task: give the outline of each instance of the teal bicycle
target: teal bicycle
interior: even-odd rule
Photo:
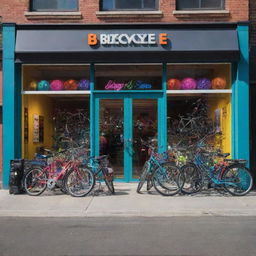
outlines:
[[[237,196],[243,196],[250,192],[253,185],[253,180],[250,172],[248,168],[246,168],[246,160],[238,159],[226,159],[229,155],[229,153],[224,154],[218,153],[217,156],[223,158],[224,160],[218,163],[211,166],[208,164],[212,159],[212,154],[202,149],[202,147],[198,146],[194,157],[193,161],[181,167],[183,175],[182,192],[186,194],[190,194],[195,193],[201,191],[202,187],[206,184],[211,187],[219,188],[223,188],[232,195]]]
[[[168,152],[160,153],[155,152],[156,148],[144,142],[141,143],[150,149],[150,157],[145,163],[143,167],[139,182],[137,188],[137,193],[140,193],[143,186],[146,181],[147,183],[147,190],[150,190],[154,186],[157,192],[165,196],[172,196],[177,194],[181,191],[182,187],[182,182],[184,181],[183,176],[179,167],[175,165],[175,162],[171,160]]]

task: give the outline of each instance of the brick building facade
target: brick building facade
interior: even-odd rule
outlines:
[[[159,0],[159,11],[153,11],[123,12],[125,11],[117,12],[104,12],[100,11],[100,5],[99,1],[91,0],[79,0],[79,11],[71,13],[56,13],[54,14],[41,12],[41,13],[30,12],[29,0],[2,0],[1,5],[0,14],[3,18],[3,22],[14,22],[18,24],[29,23],[101,23],[116,22],[120,23],[131,22],[189,22],[193,21],[196,22],[218,22],[223,21],[228,22],[247,21],[249,13],[247,0],[225,0],[225,6],[224,10],[217,10],[209,11],[205,10],[189,11],[176,11],[176,0]]]
[[[52,30],[59,30],[58,24],[63,24],[63,30],[71,31],[73,30],[77,32],[79,25],[82,30],[86,31],[91,29],[95,29],[102,32],[106,28],[107,33],[110,33],[111,29],[124,29],[128,34],[135,30],[138,23],[139,31],[143,31],[143,24],[150,32],[150,25],[156,29],[170,29],[171,33],[175,33],[172,29],[180,29],[180,32],[186,34],[186,31],[190,31],[196,42],[201,39],[195,39],[193,32],[194,26],[198,28],[207,34],[202,40],[206,40],[209,48],[213,50],[215,46],[213,42],[224,41],[222,37],[219,40],[208,40],[212,37],[212,32],[220,31],[221,36],[225,37],[225,30],[231,33],[226,38],[227,44],[223,56],[218,51],[212,52],[206,58],[203,52],[201,58],[195,59],[199,56],[195,52],[190,59],[186,59],[186,46],[180,51],[184,51],[182,57],[176,57],[176,64],[179,60],[180,64],[184,64],[184,69],[189,70],[191,67],[185,67],[186,63],[190,63],[192,69],[199,70],[198,66],[195,68],[192,64],[194,63],[205,70],[204,63],[209,64],[212,74],[216,75],[215,73],[223,74],[227,70],[226,78],[229,84],[224,94],[219,97],[218,92],[215,92],[216,103],[212,103],[212,115],[214,115],[214,108],[220,107],[226,115],[230,116],[226,118],[227,126],[226,136],[225,140],[228,140],[224,144],[223,149],[234,151],[233,156],[237,158],[244,158],[249,159],[248,154],[249,154],[248,137],[249,137],[247,111],[248,113],[247,73],[248,69],[246,61],[247,48],[247,23],[242,23],[249,20],[249,0],[227,0],[205,1],[207,4],[220,2],[222,7],[216,8],[204,8],[201,6],[196,6],[199,8],[182,8],[178,9],[177,4],[187,2],[180,0],[162,0],[148,1],[156,3],[155,8],[148,10],[141,8],[130,11],[124,8],[122,10],[118,9],[104,10],[101,7],[101,1],[89,0],[77,0],[78,6],[77,10],[73,11],[64,11],[40,10],[32,11],[30,3],[38,1],[20,0],[1,0],[0,7],[0,14],[3,18],[2,21],[6,26],[5,34],[12,43],[13,49],[17,50],[17,44],[15,36],[19,36],[18,41],[18,45],[23,39],[22,48],[30,43],[25,34],[34,31],[36,36],[40,36],[40,29],[46,29],[48,32]],[[4,109],[4,113],[15,113],[24,114],[26,111],[20,112],[22,109],[16,109],[15,101],[18,96],[21,102],[20,87],[22,83],[23,75],[21,69],[21,65],[28,63],[28,65],[35,64],[43,65],[48,64],[51,59],[47,59],[47,52],[41,60],[41,49],[36,49],[40,54],[33,57],[33,52],[29,55],[25,56],[24,60],[20,59],[16,60],[17,52],[8,52],[7,47],[4,51],[12,56],[12,59],[6,57],[6,63],[12,61],[11,65],[6,67],[9,77],[6,76],[4,82],[7,86],[8,82],[18,81],[19,86],[11,90],[5,85],[6,90],[5,94],[8,98],[8,109]],[[4,119],[10,129],[13,129],[15,135],[15,139],[6,137],[6,144],[11,145],[11,150],[3,149],[6,154],[6,159],[13,159],[15,150],[18,143],[22,144],[20,135],[16,131],[22,131],[21,119],[17,118],[13,118],[10,120]],[[158,132],[162,131],[164,135],[159,135],[158,139],[161,140],[162,145],[167,145],[167,134],[167,114],[158,110],[157,114],[161,116],[162,123],[159,121]],[[123,172],[129,175],[124,179],[129,181],[128,176],[131,177],[132,156],[125,152],[124,157],[126,162],[124,163],[126,171]],[[171,95],[167,95],[162,93],[166,88],[163,82],[163,91],[159,91],[158,106],[167,106],[168,96],[171,100]],[[158,60],[156,55],[155,59],[150,60],[148,56],[144,61],[138,63],[159,63],[166,67],[166,57],[163,53],[162,60]],[[5,173],[4,186],[8,185],[8,166],[9,162],[5,159],[4,164],[4,171]],[[65,64],[65,57],[57,59],[66,65],[70,64],[77,55],[74,54],[70,59],[67,58]],[[96,152],[100,150],[96,144],[100,142],[96,139],[90,151]],[[96,127],[90,126],[91,133],[97,133],[99,128],[96,123]],[[231,124],[231,111],[236,118],[237,122]],[[90,76],[93,72],[93,65],[94,61],[90,61]],[[230,108],[228,111],[223,104],[226,99]],[[21,95],[31,101],[33,95]],[[138,72],[142,72],[145,67],[137,66]],[[245,105],[243,114],[239,109],[242,104]],[[17,152],[16,156],[21,156],[21,145]],[[126,55],[123,62],[127,65],[129,62]],[[32,75],[23,74],[28,76],[27,80],[32,81]],[[109,3],[117,2],[119,0],[105,0]],[[126,104],[127,109],[132,106],[131,102]],[[130,136],[127,127],[126,129],[125,136]],[[133,26],[131,30],[126,25],[131,23]],[[18,124],[20,127],[14,131],[14,126]],[[27,154],[31,156],[36,152],[32,151]],[[231,98],[240,93],[241,97]],[[199,51],[197,43],[193,47]],[[32,68],[31,73],[36,72],[36,68]],[[92,51],[87,55],[93,58]],[[245,58],[238,59],[241,53]],[[31,40],[34,47],[36,45],[35,41]],[[42,46],[39,39],[37,45]],[[198,5],[204,2],[204,1],[198,1]],[[120,50],[120,56],[125,56]],[[164,76],[161,72],[161,82]],[[93,111],[100,111],[97,109],[90,112],[91,116]],[[76,63],[83,63],[81,59]],[[59,61],[55,60],[51,63],[57,63]],[[23,49],[23,53],[26,53],[26,49]],[[105,57],[101,57],[104,63]],[[55,71],[53,67],[52,77]],[[222,71],[221,65],[225,66]],[[117,54],[115,61],[119,58]],[[14,64],[18,67],[16,71]],[[90,106],[97,106],[94,103]],[[142,57],[146,53],[142,52]],[[11,94],[15,92],[15,97]],[[91,135],[95,139],[95,134]],[[24,149],[24,144],[22,150],[29,151]],[[188,45],[191,43],[188,39]],[[203,73],[199,71],[200,76]],[[126,140],[132,140],[127,137]],[[52,1],[44,1],[49,3]],[[17,24],[16,28],[13,24]],[[237,74],[236,78],[233,74]],[[31,27],[26,25],[31,24]],[[31,49],[27,48],[28,52]],[[90,47],[89,51],[93,50]],[[131,58],[132,61],[136,58]],[[138,2],[145,2],[142,0]],[[227,57],[224,58],[225,53]]]

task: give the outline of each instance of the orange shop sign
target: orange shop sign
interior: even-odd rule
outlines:
[[[162,45],[167,45],[168,43],[168,37],[167,33],[161,33],[157,34],[153,33],[142,33],[128,34],[124,33],[118,34],[119,33],[107,34],[100,34],[98,35],[94,33],[89,33],[88,36],[88,45],[93,46],[99,44],[107,46],[108,45],[155,45],[159,44]]]

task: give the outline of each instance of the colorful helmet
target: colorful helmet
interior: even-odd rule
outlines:
[[[210,89],[212,85],[211,86],[211,81],[209,79],[205,78],[199,78],[197,81],[197,85],[196,89]]]
[[[70,79],[64,82],[64,90],[77,90],[78,86],[78,82],[76,80]]]
[[[225,89],[227,83],[225,78],[217,77],[213,79],[212,82],[212,88],[215,89]]]
[[[167,85],[167,89],[170,90],[177,90],[181,89],[181,84],[180,80],[174,78],[170,78],[169,80],[168,78]]]
[[[49,82],[45,80],[40,80],[42,81],[38,82],[37,86],[37,90],[42,91],[44,91],[49,90],[50,84],[49,86]]]
[[[192,78],[184,78],[181,82],[181,88],[184,90],[191,90],[196,89],[196,84],[197,86],[196,80]]]
[[[37,82],[38,81],[32,80],[29,85],[29,90],[37,90]]]
[[[63,82],[60,80],[52,80],[50,84],[51,91],[52,90],[54,91],[63,90]]]
[[[86,79],[81,79],[78,83],[78,90],[90,90],[90,81]]]

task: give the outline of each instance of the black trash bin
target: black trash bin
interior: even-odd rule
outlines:
[[[9,193],[12,194],[20,194],[24,192],[23,187],[23,183],[24,165],[24,160],[22,159],[15,159],[10,161],[10,168],[9,187]]]

